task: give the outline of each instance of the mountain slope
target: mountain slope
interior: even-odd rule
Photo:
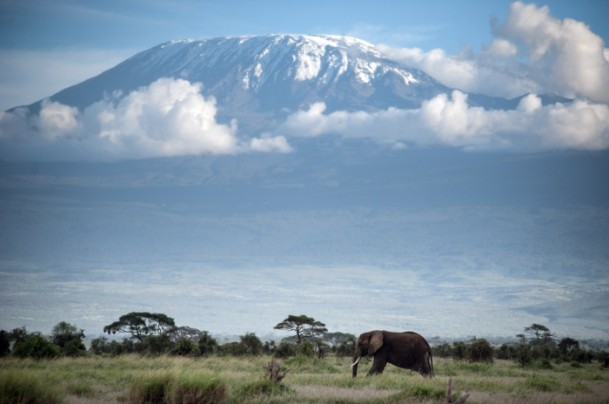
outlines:
[[[216,97],[220,119],[238,118],[241,124],[256,124],[256,118],[279,118],[287,113],[320,101],[325,102],[329,111],[340,109],[350,111],[359,110],[370,111],[392,107],[405,108],[419,107],[421,101],[451,90],[418,69],[405,68],[385,58],[370,44],[356,38],[332,36],[285,35],[222,38],[167,42],[140,53],[99,75],[55,94],[50,99],[82,109],[116,91],[129,92],[163,77],[173,77],[203,83],[203,95]]]

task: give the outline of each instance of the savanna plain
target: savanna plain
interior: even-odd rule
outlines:
[[[370,361],[361,363],[361,371],[357,378],[351,378],[351,358],[328,356],[321,358],[299,356],[281,360],[266,356],[237,357],[215,356],[196,358],[168,356],[152,357],[133,355],[112,357],[93,356],[44,360],[5,358],[0,360],[0,403],[151,403],[156,402],[193,403],[205,402],[244,403],[348,403],[352,402],[381,403],[421,402],[430,403],[447,402],[447,381],[452,380],[452,400],[457,400],[463,391],[471,393],[466,403],[609,403],[609,370],[602,368],[598,362],[574,365],[568,362],[553,364],[550,368],[522,367],[513,361],[496,359],[493,363],[473,363],[446,358],[434,358],[435,377],[427,380],[416,373],[388,365],[383,375],[364,377],[363,372],[369,368]],[[267,368],[274,362],[284,376],[280,382],[270,380]]]

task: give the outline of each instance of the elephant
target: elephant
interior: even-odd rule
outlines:
[[[387,362],[401,368],[410,369],[418,372],[425,377],[434,377],[432,352],[430,346],[422,336],[414,332],[394,332],[374,330],[360,335],[357,344],[355,348],[352,367],[352,376],[356,378],[359,360],[364,356],[374,356],[373,364],[367,375],[382,374]]]

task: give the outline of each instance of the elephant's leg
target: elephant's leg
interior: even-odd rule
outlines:
[[[430,355],[429,353],[425,353],[421,361],[421,365],[419,371],[420,374],[425,377],[429,377],[431,378],[433,374],[432,372],[431,365],[431,360]]]
[[[374,358],[372,367],[371,368],[367,375],[370,376],[376,374],[382,374],[387,363],[387,362],[386,358],[385,358],[380,355],[376,355]]]

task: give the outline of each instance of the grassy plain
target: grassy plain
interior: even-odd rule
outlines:
[[[472,394],[466,403],[590,403],[609,402],[609,371],[601,369],[598,363],[573,366],[568,363],[554,364],[552,369],[522,368],[512,362],[499,360],[492,364],[455,362],[451,359],[435,358],[436,378],[429,380],[417,374],[388,365],[383,376],[363,377],[370,364],[361,362],[359,376],[353,380],[350,373],[350,359],[330,357],[321,360],[310,358],[294,358],[278,361],[281,367],[291,369],[280,385],[265,381],[265,367],[271,361],[271,357],[216,357],[204,358],[119,356],[121,357],[88,357],[37,361],[8,358],[0,360],[0,403],[21,402],[71,403],[178,402],[276,403],[359,402],[384,403],[413,402],[444,403],[449,376],[453,381],[453,396],[457,397],[461,391],[467,390]]]

